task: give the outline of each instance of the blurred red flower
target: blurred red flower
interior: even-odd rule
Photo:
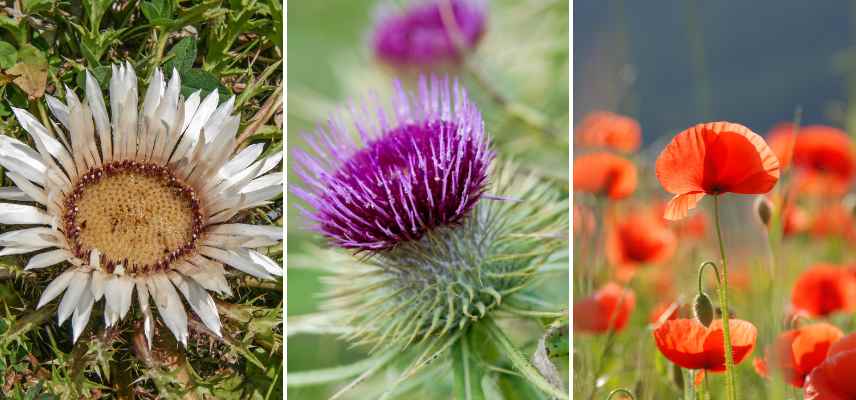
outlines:
[[[664,217],[670,220],[677,220],[686,217],[688,213],[706,194],[715,195],[726,193],[751,194],[760,194],[768,192],[774,187],[779,177],[779,164],[777,158],[764,139],[744,126],[727,122],[713,122],[694,126],[678,134],[665,148],[656,160],[656,176],[665,190],[675,195],[669,202]]]
[[[649,214],[641,213],[635,213],[619,220],[613,219],[608,228],[605,245],[606,256],[610,263],[618,269],[618,277],[623,280],[629,278],[638,267],[648,264],[653,264],[665,262],[674,254],[677,247],[677,239],[673,231]]]
[[[824,316],[841,311],[852,311],[856,309],[856,278],[845,269],[831,264],[816,264],[801,274],[795,283],[792,292],[792,304],[797,314],[802,313],[815,317]]]
[[[591,295],[574,304],[573,314],[575,331],[594,333],[601,333],[608,332],[610,328],[620,332],[626,325],[635,306],[635,295],[631,288],[624,289],[616,283],[610,282]]]
[[[843,130],[829,126],[815,125],[800,128],[799,133],[794,135],[793,124],[778,124],[769,134],[769,144],[779,159],[783,170],[792,164],[797,172],[794,179],[794,190],[800,193],[839,195],[845,193],[856,174],[856,160],[851,139]]]
[[[829,349],[827,357],[822,363],[812,370],[806,379],[804,391],[804,400],[847,400],[856,399],[856,380],[853,373],[856,369],[856,334],[851,333],[833,344]]]
[[[604,152],[597,152],[584,155],[574,160],[573,170],[573,178],[574,190],[591,193],[597,195],[605,195],[614,200],[625,198],[629,196],[635,191],[637,184],[637,169],[631,161],[616,155]]]
[[[657,347],[666,358],[682,368],[718,372],[725,371],[725,356],[722,323],[722,319],[714,320],[710,327],[706,327],[695,319],[677,319],[667,321],[654,330],[653,334]],[[757,330],[754,325],[747,321],[736,319],[730,319],[729,324],[733,355],[735,365],[740,363],[753,351],[757,338]]]
[[[831,345],[843,337],[843,332],[835,326],[825,322],[821,322],[786,331],[778,335],[774,342],[766,348],[764,357],[758,357],[755,361],[755,368],[757,373],[766,379],[769,375],[769,366],[781,371],[786,381],[791,385],[799,388],[803,387],[806,376],[817,366],[825,360]]]
[[[817,212],[810,225],[809,231],[813,236],[823,238],[823,237],[836,236],[849,239],[856,239],[856,226],[854,226],[854,219],[852,213],[842,205],[839,202],[831,206],[825,207]]]
[[[593,111],[584,118],[580,125],[575,128],[575,135],[579,145],[589,147],[600,147],[612,149],[624,153],[631,153],[637,150],[641,143],[641,128],[637,121],[633,118],[606,111]]]

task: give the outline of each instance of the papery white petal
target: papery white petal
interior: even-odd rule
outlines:
[[[85,272],[80,272],[78,269],[73,277],[64,296],[59,305],[57,313],[58,315],[58,322],[60,325],[69,317],[76,307],[84,291],[88,289],[90,278],[90,274]]]
[[[104,294],[106,301],[105,305],[118,315],[120,319],[124,318],[127,314],[130,308],[132,301],[132,293],[135,287],[134,282],[131,278],[122,276],[112,275],[106,279],[104,287]]]
[[[76,307],[75,307],[72,319],[73,341],[75,343],[88,323],[94,302],[93,296],[90,290],[84,290],[79,299]]]
[[[145,279],[137,279],[136,283],[138,299],[141,308],[141,312],[144,316],[144,332],[150,349],[152,348],[153,328],[154,330],[153,318],[150,310],[149,297],[149,293]]]
[[[31,199],[43,205],[47,205],[48,201],[46,192],[21,175],[15,172],[9,171],[6,175],[14,182],[16,186],[22,190]]]
[[[36,308],[38,309],[54,299],[62,293],[68,286],[71,281],[75,276],[77,269],[69,269],[58,276],[47,286],[40,297],[40,299]]]
[[[92,272],[91,280],[90,285],[90,290],[93,296],[94,301],[98,301],[104,296],[106,283],[110,275],[97,270]]]
[[[176,265],[176,269],[183,274],[191,278],[208,290],[209,290],[232,297],[232,291],[225,277],[226,272],[221,263],[196,255],[190,259],[190,262],[181,262]]]
[[[30,258],[28,263],[25,268],[25,270],[30,270],[48,267],[70,259],[74,256],[70,252],[64,249],[58,249],[38,254]]]
[[[31,206],[7,203],[0,203],[0,224],[11,225],[50,225],[53,219],[48,215],[44,213],[41,209]]]
[[[251,260],[257,264],[262,266],[266,271],[274,275],[279,276],[284,276],[284,272],[281,266],[269,257],[254,250],[247,250]]]
[[[0,200],[19,201],[34,201],[27,194],[20,189],[15,187],[0,187]]]
[[[200,246],[199,250],[202,255],[209,257],[251,275],[262,279],[273,280],[274,278],[270,275],[265,267],[256,263],[247,253],[234,250],[226,250],[205,246]]]
[[[179,342],[186,346],[188,337],[187,316],[179,296],[174,287],[165,274],[156,273],[147,278],[147,286],[154,300],[160,315],[164,322]]]
[[[179,274],[171,271],[168,276],[171,281],[185,297],[188,303],[206,326],[219,337],[222,337],[219,315],[215,302],[205,289],[193,280],[184,278]]]
[[[112,143],[110,123],[106,108],[100,88],[98,84],[89,71],[86,71],[86,97],[92,112],[93,117],[101,146],[102,155],[105,162],[112,159]]]

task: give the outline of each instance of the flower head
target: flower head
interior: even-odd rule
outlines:
[[[628,197],[635,191],[638,179],[636,167],[631,161],[619,156],[604,152],[585,154],[575,159],[573,166],[573,179],[574,189],[583,192],[607,196],[611,199],[616,200]]]
[[[757,372],[764,377],[768,376],[769,364],[782,372],[786,381],[793,386],[802,388],[806,377],[813,369],[824,361],[831,346],[837,341],[843,337],[843,332],[833,325],[821,322],[786,331],[779,334],[773,343],[766,349],[764,357],[756,360],[755,367]]]
[[[799,133],[793,132],[793,124],[780,124],[769,135],[769,142],[770,146],[781,161],[782,168],[786,168],[792,165],[797,173],[794,184],[800,193],[841,195],[846,192],[856,174],[856,153],[854,153],[852,141],[847,133],[837,128],[820,125],[813,125],[800,128]]]
[[[843,400],[856,398],[856,382],[853,378],[853,372],[856,367],[856,334],[851,333],[832,344],[824,361],[810,372],[805,382],[804,393],[804,400]]]
[[[235,135],[239,126],[239,116],[233,116],[233,98],[219,106],[216,90],[203,99],[198,91],[183,100],[179,75],[175,71],[168,83],[157,69],[138,110],[137,78],[131,65],[112,66],[109,114],[97,83],[87,72],[85,103],[70,89],[66,89],[65,103],[47,95],[47,104],[64,130],[54,123],[53,133],[25,110],[13,109],[19,123],[31,136],[36,149],[8,136],[0,136],[0,162],[19,190],[4,192],[3,198],[17,203],[0,203],[0,225],[36,225],[0,234],[1,255],[40,252],[29,259],[26,270],[53,268],[63,271],[43,291],[37,307],[41,307],[65,293],[58,307],[59,323],[71,318],[75,342],[85,328],[95,303],[104,298],[105,325],[112,326],[128,315],[135,290],[149,343],[155,330],[149,301],[153,299],[161,318],[179,341],[186,344],[188,334],[186,313],[179,292],[210,331],[220,336],[219,313],[208,290],[230,295],[224,264],[265,280],[283,274],[280,265],[255,249],[273,245],[282,239],[281,227],[248,225],[231,221],[239,211],[262,205],[281,193],[282,173],[268,173],[281,162],[281,154],[259,159],[264,147],[257,143],[239,150]]]
[[[639,123],[632,118],[606,111],[594,111],[585,117],[575,131],[575,135],[579,144],[583,146],[608,148],[624,153],[631,153],[637,150],[641,143],[641,129]]]
[[[598,333],[603,333],[611,330],[620,331],[625,327],[635,306],[635,295],[631,288],[626,289],[611,281],[591,295],[574,304],[573,316],[574,320],[574,329],[581,332]]]
[[[567,245],[562,233],[569,229],[567,200],[538,177],[520,172],[509,162],[492,167],[490,192],[501,198],[515,200],[483,199],[457,224],[439,227],[427,232],[418,240],[404,242],[392,248],[355,261],[347,256],[346,265],[332,262],[324,307],[334,320],[344,321],[353,330],[349,338],[387,349],[405,347],[415,343],[447,340],[509,303],[516,293],[528,287],[537,275],[539,267],[555,252]]]
[[[610,225],[607,231],[605,252],[610,263],[618,269],[619,275],[628,278],[638,267],[665,262],[673,255],[677,247],[677,238],[672,230],[655,217],[647,213],[636,213],[623,218],[614,220]]]
[[[714,320],[710,326],[706,327],[695,319],[675,319],[666,321],[655,329],[653,334],[657,347],[666,358],[682,368],[703,370],[714,372],[721,372],[725,370],[725,356],[722,319]],[[757,329],[749,322],[737,319],[729,319],[730,334],[734,361],[735,365],[740,363],[751,353],[754,348],[757,336]]]
[[[779,163],[774,153],[761,137],[744,126],[727,122],[715,122],[696,125],[678,134],[665,148],[656,160],[656,176],[665,190],[675,195],[669,202],[664,217],[670,220],[677,220],[685,217],[705,195],[717,195],[725,193],[752,194],[761,194],[769,192],[777,183],[779,176]]]
[[[425,78],[420,80],[418,97],[409,98],[400,85],[396,83],[395,120],[391,124],[382,109],[378,110],[376,124],[366,123],[354,112],[355,125],[359,135],[359,141],[336,121],[331,121],[328,130],[319,129],[317,136],[306,136],[315,156],[299,150],[295,156],[298,162],[297,172],[306,184],[306,189],[298,188],[294,192],[314,209],[304,213],[315,222],[317,230],[339,247],[361,250],[383,250],[404,242],[418,240],[429,230],[459,222],[477,203],[484,191],[493,154],[490,150],[481,115],[464,90],[455,83],[451,91],[448,81],[431,78],[430,85]]]
[[[818,264],[811,267],[802,273],[794,284],[792,294],[792,304],[796,311],[813,316],[824,316],[841,311],[847,312],[856,309],[856,277],[850,274],[847,269],[827,264]]]
[[[470,0],[428,0],[413,5],[399,13],[388,14],[377,21],[373,37],[373,45],[376,56],[384,62],[394,65],[430,65],[459,61],[464,51],[474,48],[484,34],[486,22],[486,12],[484,7]]]

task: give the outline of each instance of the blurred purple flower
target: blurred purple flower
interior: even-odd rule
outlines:
[[[396,97],[393,101],[395,116],[393,124],[389,122],[382,108],[378,107],[375,124],[368,123],[369,113],[365,108],[350,108],[359,136],[359,141],[336,121],[331,118],[328,129],[319,128],[315,135],[305,137],[314,154],[296,150],[297,173],[305,183],[304,188],[293,188],[294,193],[308,203],[314,210],[302,210],[314,223],[314,228],[336,245],[345,248],[363,250],[387,249],[405,241],[417,240],[433,228],[456,223],[469,212],[484,192],[490,163],[493,157],[480,112],[456,81],[451,89],[447,79],[432,78],[429,83],[423,76],[419,82],[418,97],[409,97],[397,81],[395,85]]]
[[[414,5],[400,13],[382,16],[377,23],[373,38],[373,45],[376,56],[384,62],[395,65],[427,65],[445,62],[456,62],[460,60],[461,51],[474,48],[484,33],[486,20],[485,7],[472,1],[462,0],[429,0]],[[450,11],[449,15],[454,17],[444,21],[444,13]],[[456,39],[452,34],[456,31],[460,34]]]

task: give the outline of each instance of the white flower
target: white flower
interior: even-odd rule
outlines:
[[[265,280],[284,273],[274,260],[253,249],[274,245],[283,239],[281,227],[228,223],[239,211],[263,205],[282,192],[282,172],[268,173],[282,161],[282,153],[260,160],[263,144],[251,144],[235,154],[239,116],[232,115],[234,97],[219,105],[216,90],[203,99],[198,91],[185,100],[180,96],[180,77],[175,71],[167,84],[160,69],[154,73],[140,109],[138,105],[137,78],[130,64],[113,66],[110,84],[110,117],[96,80],[87,72],[85,102],[81,102],[72,90],[66,88],[66,104],[48,95],[47,104],[64,131],[54,121],[50,130],[24,109],[13,109],[19,123],[32,137],[35,149],[13,138],[0,134],[0,163],[17,187],[0,190],[0,199],[20,203],[0,202],[0,225],[36,225],[0,234],[0,255],[34,253],[25,269],[32,270],[59,265],[65,270],[44,289],[37,307],[42,307],[64,293],[58,307],[59,324],[70,318],[75,342],[87,324],[94,304],[104,298],[104,316],[107,327],[115,324],[129,313],[135,289],[150,346],[154,327],[149,300],[153,300],[165,324],[179,341],[186,345],[188,336],[187,317],[180,293],[200,319],[214,334],[222,334],[217,307],[208,290],[230,296],[224,265]]]

